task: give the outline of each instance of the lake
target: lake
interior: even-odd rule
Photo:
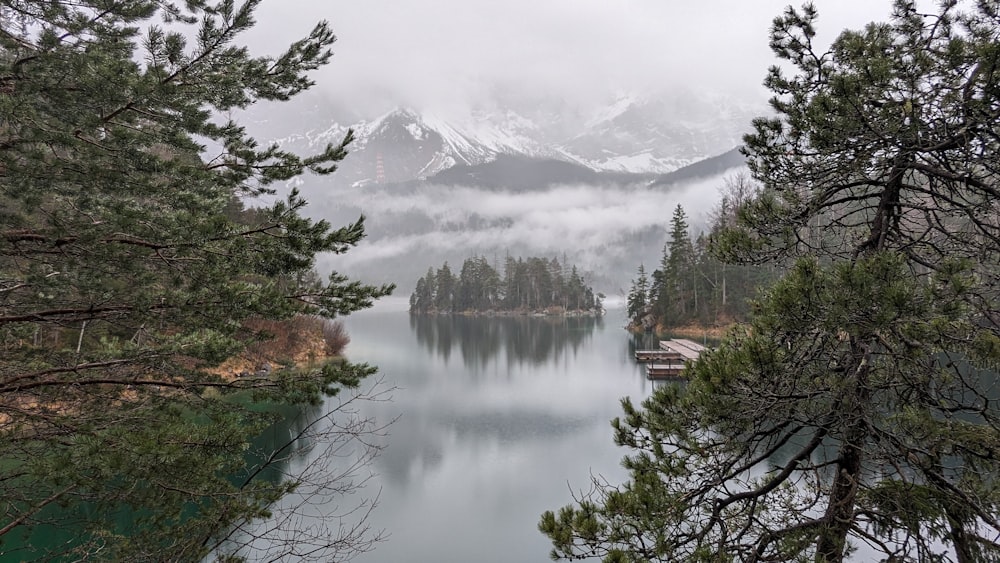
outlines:
[[[573,492],[588,491],[593,475],[618,485],[628,477],[619,462],[628,451],[614,446],[609,421],[620,414],[620,398],[630,396],[636,404],[649,395],[653,387],[633,358],[636,342],[623,328],[625,311],[611,308],[605,318],[577,318],[410,316],[398,299],[344,320],[352,339],[346,353],[351,361],[377,364],[386,386],[394,386],[393,400],[364,405],[363,413],[381,422],[396,420],[384,441],[385,451],[369,465],[374,474],[365,491],[381,499],[368,524],[389,533],[386,540],[354,560],[362,563],[397,562],[480,562],[528,563],[548,561],[549,541],[536,530],[540,514],[571,502]],[[793,440],[751,471],[757,476],[786,461],[800,444]],[[872,561],[878,554],[857,539],[851,561]],[[832,459],[837,455],[838,443],[826,442],[815,459]]]
[[[588,490],[593,475],[618,484],[626,479],[620,461],[625,452],[613,444],[610,420],[620,414],[620,398],[630,395],[636,402],[649,395],[652,386],[632,357],[635,347],[624,327],[624,310],[612,308],[604,318],[409,316],[403,299],[395,298],[343,319],[352,340],[346,351],[349,361],[377,365],[384,390],[392,388],[392,400],[360,403],[360,414],[382,424],[395,420],[382,440],[383,451],[358,474],[375,473],[358,494],[348,499],[308,496],[303,510],[300,496],[291,495],[282,501],[299,506],[293,525],[275,533],[259,534],[275,521],[258,523],[235,536],[240,545],[279,545],[267,538],[300,538],[316,530],[309,514],[326,514],[355,505],[361,496],[380,498],[367,523],[375,530],[385,530],[388,538],[355,562],[548,562],[549,542],[536,528],[541,513],[571,503],[571,491]],[[322,443],[300,443],[300,454],[272,467],[264,477],[279,480],[283,472],[298,474],[305,469],[341,472],[349,457],[335,451],[329,466],[318,460],[326,449]],[[251,450],[267,452],[308,426],[338,404],[336,397],[275,425],[256,440]],[[43,528],[25,542],[38,548],[75,540],[74,529]],[[275,552],[253,548],[241,552],[251,561],[271,559]],[[22,560],[15,548],[4,561]],[[328,420],[322,419],[320,433],[328,430]]]
[[[548,562],[549,541],[535,529],[541,513],[571,502],[571,490],[587,489],[593,474],[617,483],[626,479],[620,461],[625,451],[614,445],[609,420],[620,414],[619,400],[626,395],[638,402],[652,391],[641,367],[634,364],[629,334],[623,330],[624,311],[612,308],[604,318],[450,317],[411,317],[398,299],[344,319],[352,340],[346,352],[351,361],[376,364],[387,385],[397,386],[392,401],[364,406],[366,412],[385,422],[397,417],[383,452],[372,464],[376,475],[367,488],[380,494],[380,504],[369,519],[374,528],[384,528],[390,536],[371,552],[355,559],[361,563],[413,561],[460,562]]]

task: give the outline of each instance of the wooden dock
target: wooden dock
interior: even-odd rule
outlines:
[[[697,359],[706,348],[702,345],[687,339],[672,339],[659,342],[660,350],[637,350],[635,354],[636,360],[648,364],[646,368],[648,379],[655,379],[674,378],[679,377],[687,363]]]
[[[635,360],[641,363],[677,360],[682,360],[685,358],[678,353],[673,351],[660,349],[656,350],[635,350]]]
[[[682,361],[677,362],[665,363],[652,363],[646,365],[647,379],[661,379],[676,378],[680,376],[686,364]]]
[[[686,360],[695,360],[706,348],[702,345],[687,339],[673,339],[669,340],[660,341],[660,350],[671,351],[681,355]]]

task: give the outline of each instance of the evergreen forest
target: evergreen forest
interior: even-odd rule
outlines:
[[[370,285],[343,272],[317,273],[317,256],[353,252],[366,234],[364,216],[339,226],[314,218],[297,186],[334,173],[345,158],[355,132],[301,154],[254,138],[240,119],[253,106],[288,103],[313,86],[313,74],[330,62],[335,36],[323,20],[269,54],[255,54],[247,44],[261,0],[0,0],[0,558],[12,561],[347,561],[374,548],[387,534],[367,520],[379,502],[374,461],[387,440],[387,424],[358,403],[389,400],[374,367],[338,357],[349,337],[337,320],[392,294],[394,284]],[[729,179],[705,232],[693,236],[684,206],[662,210],[668,238],[659,257],[639,266],[625,300],[631,325],[652,331],[693,325],[728,327],[722,342],[685,366],[685,381],[651,388],[621,354],[606,366],[627,366],[643,400],[622,399],[609,433],[624,453],[620,483],[598,474],[572,487],[536,524],[557,560],[737,562],[1000,562],[1000,0],[895,0],[885,21],[841,32],[828,47],[816,45],[820,14],[813,4],[787,8],[773,19],[768,42],[777,62],[764,75],[772,111],[752,122],[741,146],[750,174]],[[558,385],[513,390],[521,378],[482,367],[497,358],[517,367],[573,357],[603,331],[603,298],[565,258],[505,257],[501,264],[474,255],[455,272],[447,262],[418,279],[409,301],[413,349],[460,355],[468,389],[485,380],[490,400],[465,405],[443,436],[496,463],[498,447],[521,431],[533,440],[524,457],[553,458],[552,439],[588,433],[577,408],[561,413],[551,403],[556,393],[582,405],[577,370],[559,370]],[[460,467],[435,449],[407,443],[414,454],[399,481],[451,481],[431,478],[436,466]],[[607,400],[605,364],[594,362],[598,386],[581,390]],[[476,489],[507,495],[485,472]],[[420,398],[436,409],[452,398],[429,392]],[[540,416],[516,407],[528,394]],[[404,364],[414,355],[385,345]],[[512,412],[522,425],[501,425]],[[278,442],[259,445],[269,430]]]
[[[629,326],[633,330],[668,331],[673,328],[695,326],[702,328],[727,326],[747,318],[752,300],[760,289],[772,282],[780,272],[780,264],[761,265],[732,263],[719,258],[711,249],[711,241],[736,220],[736,211],[753,197],[758,188],[751,178],[743,174],[727,179],[722,191],[723,196],[711,215],[708,231],[692,239],[687,215],[680,203],[674,208],[669,224],[668,240],[664,246],[657,266],[651,273],[641,263],[625,297]]]
[[[602,314],[602,296],[586,284],[576,266],[567,266],[556,258],[548,259],[536,257],[520,258],[506,257],[502,276],[483,256],[467,258],[456,276],[446,262],[436,270],[429,268],[426,275],[417,280],[416,287],[410,298],[410,312],[415,313],[518,312],[524,313],[537,312],[557,313],[574,312]]]
[[[774,269],[774,281],[763,285],[722,342],[686,368],[687,383],[659,386],[639,404],[623,398],[623,414],[612,422],[615,443],[626,448],[624,484],[597,477],[565,506],[544,513],[538,527],[551,540],[553,559],[598,559],[609,562],[686,561],[777,561],[1000,562],[1000,396],[997,392],[1000,360],[1000,165],[1000,3],[994,1],[922,3],[894,0],[888,20],[841,32],[827,50],[815,43],[820,16],[816,6],[790,7],[773,20],[769,44],[778,61],[765,75],[773,115],[756,119],[742,149],[755,186],[727,221],[708,235],[708,252],[720,265]],[[717,293],[724,278],[689,267],[696,255],[687,244],[683,209],[676,209],[665,259],[649,283],[670,300],[658,313],[667,324],[703,314],[701,306],[721,302],[696,281],[708,277]],[[650,297],[640,271],[630,306],[636,313]]]
[[[309,74],[329,61],[334,36],[324,21],[271,56],[254,56],[241,40],[255,25],[256,1],[185,2],[80,0],[72,2],[0,1],[0,500],[0,558],[19,561],[239,561],[252,541],[268,545],[259,556],[282,560],[307,551],[320,560],[338,560],[370,549],[380,536],[361,524],[371,502],[357,495],[355,475],[378,453],[370,440],[379,430],[337,407],[337,401],[367,396],[373,387],[363,382],[375,369],[329,358],[343,347],[347,337],[333,320],[392,292],[392,285],[370,286],[335,272],[323,279],[313,270],[318,253],[346,253],[365,235],[362,219],[339,228],[304,216],[306,201],[285,181],[333,173],[353,135],[301,156],[257,141],[231,116],[259,102],[284,103],[314,85]],[[307,529],[290,525],[309,507],[305,501],[345,502]],[[294,429],[274,448],[257,449],[255,439],[275,424]],[[289,467],[298,443],[318,443],[313,467]],[[356,453],[337,473],[319,471],[324,459],[343,461],[344,447]],[[296,414],[306,411],[322,422],[296,427]],[[298,350],[318,361],[309,363],[292,357]],[[251,210],[244,201],[268,201]]]

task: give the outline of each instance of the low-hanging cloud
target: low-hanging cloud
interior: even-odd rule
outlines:
[[[423,2],[276,0],[263,2],[251,42],[256,51],[271,51],[305,33],[318,19],[327,19],[338,36],[332,63],[315,74],[322,103],[370,118],[403,104],[445,119],[466,116],[474,109],[505,110],[504,101],[557,114],[557,120],[587,119],[621,92],[656,95],[682,88],[700,95],[716,90],[758,103],[766,96],[760,85],[768,67],[778,62],[768,48],[768,32],[772,19],[783,11],[790,0],[683,2],[672,0],[545,0],[427,0]],[[447,258],[454,263],[474,253],[562,255],[595,273],[615,269],[614,279],[629,278],[640,261],[650,265],[658,261],[674,206],[679,202],[687,209],[694,230],[704,225],[704,216],[718,198],[721,176],[667,191],[635,186],[564,185],[530,193],[423,185],[413,193],[355,189],[322,198],[310,196],[312,213],[340,224],[362,212],[369,216],[369,236],[356,250],[322,261],[319,268],[376,275],[383,280],[412,284],[415,270],[421,272]],[[816,43],[822,51],[844,28],[859,29],[869,22],[887,20],[892,0],[815,0],[820,13]],[[931,0],[921,0],[920,8],[933,9]]]
[[[509,252],[513,256],[566,257],[594,277],[615,285],[632,275],[639,263],[654,264],[659,260],[674,208],[679,204],[685,208],[694,237],[706,226],[708,214],[717,203],[724,176],[715,176],[666,190],[649,188],[644,185],[558,185],[534,192],[488,191],[473,187],[425,185],[412,194],[401,194],[393,191],[356,189],[346,199],[367,215],[371,235],[349,253],[329,259],[328,267],[345,272],[381,272],[381,277],[408,287],[429,267],[439,267],[442,260],[449,260],[453,267],[459,267],[463,259],[477,254],[499,259]],[[407,228],[406,223],[416,218],[417,227]]]

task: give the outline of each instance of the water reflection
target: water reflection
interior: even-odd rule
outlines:
[[[510,363],[529,362],[537,366],[559,357],[568,351],[575,353],[592,335],[596,328],[603,328],[603,317],[537,317],[521,316],[475,317],[459,315],[410,315],[410,325],[418,342],[428,350],[448,360],[455,348],[459,350],[463,364],[468,368],[484,368],[502,352]]]
[[[366,515],[376,503],[377,491],[364,489],[371,476],[371,467],[385,437],[383,425],[360,413],[359,402],[387,400],[386,391],[377,381],[369,381],[354,389],[346,390],[318,405],[298,409],[282,407],[287,417],[273,426],[256,440],[248,453],[249,473],[237,479],[238,484],[251,479],[257,484],[277,484],[293,478],[299,483],[295,489],[268,507],[269,518],[237,526],[216,546],[224,552],[234,553],[251,561],[295,561],[308,552],[307,560],[343,560],[355,550],[364,551],[378,537],[379,531],[367,528]]]
[[[400,350],[416,344],[423,352],[409,351],[405,368],[378,359],[382,372],[396,377],[401,390],[394,402],[383,406],[389,409],[401,404],[403,421],[393,429],[389,446],[376,463],[385,480],[404,487],[439,467],[456,445],[474,450],[481,447],[502,448],[517,445],[550,443],[566,438],[594,422],[594,412],[607,412],[598,422],[603,427],[617,412],[617,399],[623,395],[602,392],[603,386],[630,382],[610,379],[628,365],[622,353],[606,354],[607,342],[593,343],[595,331],[604,331],[603,319],[591,317],[486,317],[410,315],[410,336],[392,333],[391,326],[400,319],[374,321],[371,317],[355,320],[351,326],[353,340],[367,337],[369,327],[377,325],[384,345]],[[623,332],[616,343],[621,351],[628,345]],[[587,405],[595,399],[605,406],[596,410]],[[606,363],[615,364],[602,373],[600,366]],[[594,356],[608,354],[597,361]]]
[[[541,511],[566,503],[568,486],[586,489],[593,473],[617,482],[625,475],[619,464],[623,451],[614,446],[609,421],[620,413],[619,399],[629,394],[637,402],[648,393],[649,383],[629,352],[629,337],[622,329],[624,313],[612,310],[607,318],[461,317],[410,316],[404,311],[375,311],[349,317],[346,321],[352,340],[347,352],[350,360],[376,364],[388,384],[400,387],[391,402],[367,405],[365,412],[382,421],[399,416],[374,467],[381,500],[372,524],[391,533],[390,539],[358,562],[415,561],[546,562],[550,544],[535,528]]]
[[[275,422],[252,440],[245,455],[247,464],[243,471],[231,478],[235,486],[239,486],[251,479],[257,479],[276,484],[284,480],[288,473],[288,464],[292,455],[301,454],[311,448],[314,438],[305,431],[310,423],[322,415],[320,405],[272,405],[269,409],[279,416]],[[283,450],[282,455],[272,455],[279,449]]]
[[[63,554],[94,539],[88,527],[88,522],[103,521],[126,537],[143,537],[144,530],[136,525],[139,520],[148,517],[146,512],[124,503],[111,511],[91,503],[81,502],[64,507],[54,503],[45,507],[33,517],[42,524],[32,527],[29,534],[16,532],[0,539],[0,563],[10,563],[39,560],[69,561],[75,559]],[[322,409],[318,406],[271,405],[267,408],[279,416],[276,422],[252,440],[245,456],[247,464],[240,474],[230,475],[230,480],[237,488],[252,479],[276,485],[291,475],[290,464],[296,456],[304,456],[315,446],[319,437],[307,431],[308,425],[322,416]],[[278,448],[283,448],[278,455],[273,455]],[[187,508],[193,511],[194,505]]]

